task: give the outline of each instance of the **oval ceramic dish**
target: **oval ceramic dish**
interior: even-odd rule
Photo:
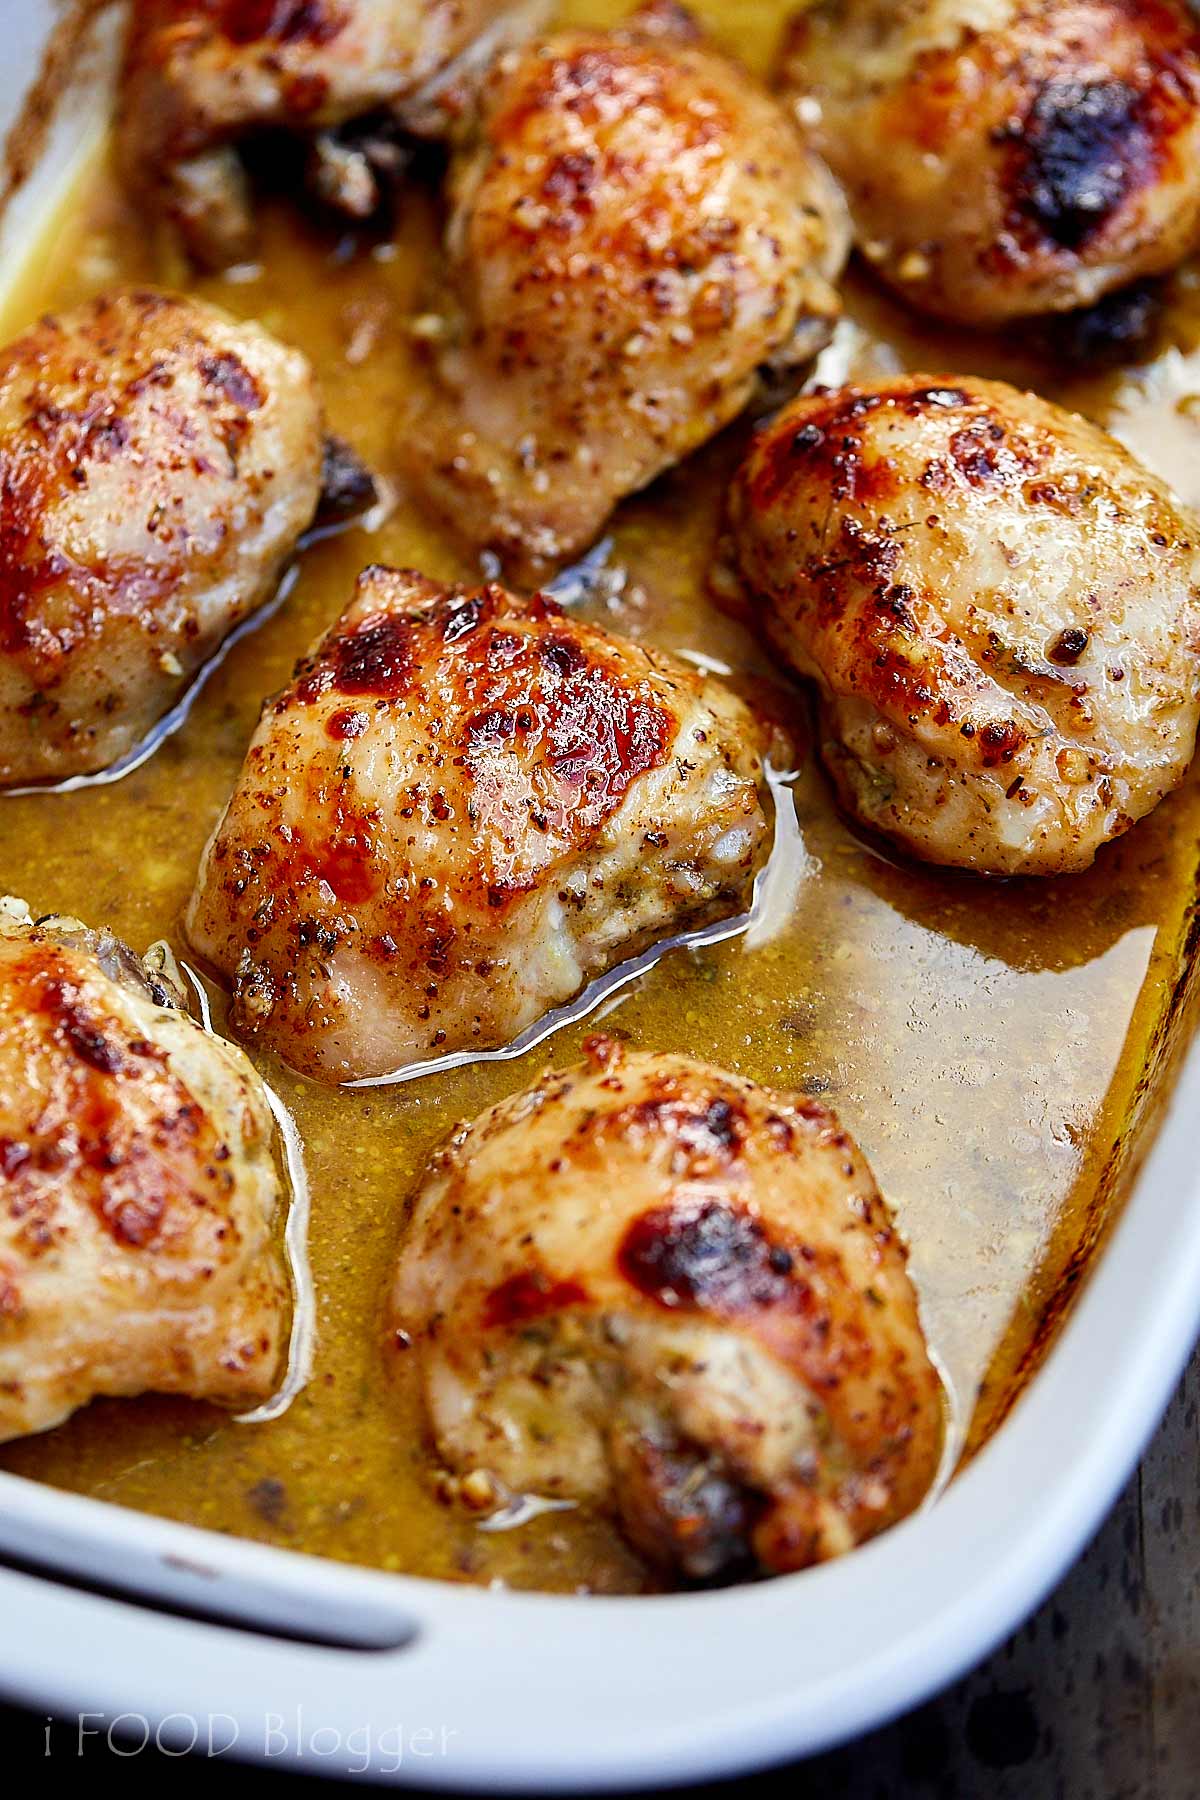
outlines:
[[[1058,1286],[1013,1359],[1033,1371],[1023,1388],[1014,1374],[961,1471],[931,1504],[863,1549],[799,1575],[721,1591],[676,1594],[528,1592],[512,1584],[440,1580],[309,1554],[71,1492],[60,1468],[0,1469],[0,1693],[31,1708],[120,1723],[133,1738],[283,1766],[445,1788],[586,1790],[712,1779],[817,1751],[878,1725],[954,1679],[1012,1630],[1056,1581],[1096,1527],[1153,1431],[1200,1328],[1200,1050],[1186,1051],[1196,995],[1194,905],[1191,929],[1112,1143],[1131,1119],[1120,1154],[1107,1157],[1107,1207],[1095,1260],[1063,1261]],[[102,49],[73,85],[30,175],[11,197],[3,228],[7,286],[101,140],[111,62]],[[47,0],[9,0],[0,81],[0,117],[14,118],[38,73],[53,14]],[[980,1381],[1004,1322],[991,1317],[974,1347],[968,1321],[945,1352],[953,1282],[933,1306],[935,1350]],[[5,801],[0,796],[0,878],[36,882],[4,864]],[[102,1426],[92,1425],[86,1455],[103,1460]],[[1102,1036],[1084,1010],[1071,1029]]]

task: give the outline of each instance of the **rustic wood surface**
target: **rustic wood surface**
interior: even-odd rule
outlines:
[[[719,1800],[725,1794],[819,1800],[1200,1800],[1200,1360],[1197,1354],[1142,1464],[1087,1553],[1037,1614],[981,1668],[942,1696],[890,1726],[836,1752],[754,1780],[689,1791]],[[45,1717],[0,1707],[0,1765],[17,1793],[20,1774],[45,1775]],[[169,1780],[173,1792],[222,1776],[208,1764],[164,1759],[149,1753],[119,1760],[101,1745],[85,1752],[85,1763],[107,1762],[123,1784]],[[51,1727],[52,1762],[58,1775],[79,1770],[71,1725]],[[253,1778],[271,1785],[284,1771],[265,1770]],[[289,1775],[290,1784],[330,1789]]]

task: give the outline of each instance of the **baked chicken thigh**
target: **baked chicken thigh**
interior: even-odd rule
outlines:
[[[0,352],[0,787],[101,770],[136,746],[231,629],[267,597],[318,503],[322,458],[321,408],[308,362],[254,325],[236,324],[211,307],[156,292],[128,291],[99,298],[68,314],[44,318]]]
[[[403,443],[411,482],[458,535],[499,554],[516,578],[529,581],[591,542],[614,505],[711,437],[748,403],[764,365],[782,369],[805,362],[826,342],[839,306],[833,283],[846,254],[849,228],[833,181],[776,102],[705,40],[681,8],[661,4],[638,11],[620,31],[564,30],[495,63],[484,85],[480,121],[451,164],[445,269],[418,328],[432,391],[418,387]]]
[[[1194,752],[1200,706],[1200,553],[1196,522],[1124,448],[1086,421],[1028,393],[978,378],[913,375],[798,399],[762,430],[733,484],[730,507],[732,561],[780,651],[821,691],[821,751],[845,804],[860,820],[929,860],[995,874],[1052,875],[1081,869],[1181,781]]]
[[[460,1129],[428,1168],[400,1254],[390,1309],[397,1354],[416,1358],[436,1450],[458,1475],[482,1472],[512,1491],[578,1501],[616,1514],[635,1547],[670,1574],[699,1580],[794,1570],[846,1551],[914,1509],[935,1480],[944,1426],[940,1384],[927,1352],[902,1245],[862,1154],[827,1110],[678,1056],[623,1053],[608,1040],[589,1040],[589,1066],[547,1075]]]
[[[0,902],[0,1440],[50,1428],[93,1397],[168,1392],[233,1405],[264,1399],[275,1382],[288,1314],[287,1281],[270,1235],[280,1189],[272,1155],[272,1117],[252,1067],[237,1048],[205,1033],[178,1005],[168,980],[154,976],[114,937],[62,918],[33,923],[19,901]]]
[[[1083,307],[1135,279],[1169,270],[1191,251],[1200,233],[1200,23],[1186,0],[823,0],[795,16],[781,62],[781,84],[848,193],[858,244],[886,281],[916,306],[948,319],[980,324]]]
[[[302,1072],[333,1082],[384,1074],[441,1052],[502,1045],[605,969],[662,936],[743,910],[767,841],[759,731],[743,704],[718,684],[668,657],[567,617],[549,598],[518,599],[496,586],[450,591],[414,573],[375,568],[361,576],[355,599],[279,697],[267,703],[231,802],[208,847],[187,918],[190,942],[233,986],[232,1024],[237,1034],[264,1041]]]
[[[177,229],[194,261],[219,268],[253,254],[254,228],[247,179],[236,144],[249,133],[267,127],[297,132],[312,141],[310,180],[321,197],[352,216],[366,217],[378,204],[380,176],[397,167],[396,125],[434,136],[450,128],[463,104],[460,82],[472,65],[487,59],[507,37],[535,27],[546,11],[545,0],[132,0],[118,124],[118,151],[126,177]]]

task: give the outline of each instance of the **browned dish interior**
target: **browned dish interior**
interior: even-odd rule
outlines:
[[[895,863],[846,827],[810,758],[793,789],[802,836],[790,903],[766,940],[675,953],[624,993],[603,1026],[643,1047],[688,1052],[762,1081],[825,1097],[863,1145],[907,1235],[931,1341],[944,1366],[968,1451],[996,1427],[1043,1350],[1115,1208],[1173,1050],[1186,1037],[1185,979],[1195,943],[1200,788],[1195,777],[1079,878],[991,883]],[[296,1116],[311,1173],[319,1342],[314,1379],[286,1415],[267,1425],[241,1426],[212,1408],[153,1399],[95,1404],[48,1436],[5,1447],[0,1465],[62,1487],[289,1547],[420,1574],[557,1589],[629,1590],[646,1586],[645,1573],[608,1525],[569,1510],[490,1534],[436,1500],[414,1392],[381,1343],[380,1308],[417,1172],[448,1127],[524,1084],[544,1065],[574,1060],[593,1022],[572,1027],[519,1061],[484,1064],[388,1089],[331,1092],[256,1058]],[[381,472],[392,509],[374,531],[353,528],[308,548],[284,609],[236,647],[179,731],[147,765],[112,787],[0,800],[0,889],[116,927],[139,950],[162,935],[181,948],[180,920],[203,844],[230,790],[263,695],[285,682],[295,659],[344,606],[358,568],[379,560],[450,578],[474,574],[407,501],[390,474],[410,352],[406,331],[435,238],[436,204],[419,188],[403,195],[394,239],[333,238],[280,197],[264,203],[261,269],[191,282],[181,267],[150,266],[141,225],[102,166],[87,175],[1,320],[10,335],[36,314],[127,279],[166,279],[251,317],[308,351],[324,384],[331,423]],[[1190,272],[1178,279],[1159,355],[1140,369],[1081,379],[993,340],[915,324],[855,270],[848,283],[852,376],[903,366],[1002,375],[1078,407],[1113,427],[1189,500],[1200,501],[1200,301]],[[732,665],[741,686],[803,729],[807,707],[743,624],[717,608],[704,589],[726,480],[746,431],[739,426],[617,514],[611,564],[626,577],[583,603],[587,613],[621,630]],[[774,0],[700,0],[696,12],[755,69],[764,69],[785,8]],[[562,16],[606,22],[625,13],[623,0],[567,0]]]

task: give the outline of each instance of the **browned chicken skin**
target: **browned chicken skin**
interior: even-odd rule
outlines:
[[[566,30],[497,60],[484,86],[479,130],[457,153],[450,173],[446,265],[418,330],[428,352],[430,392],[419,387],[403,442],[411,481],[456,533],[473,546],[496,550],[518,579],[534,579],[593,540],[614,505],[709,438],[745,406],[766,363],[782,368],[802,363],[823,345],[839,306],[833,287],[848,244],[842,204],[829,176],[779,107],[738,67],[708,45],[682,10],[661,5],[641,10],[619,31]]]
[[[617,1514],[634,1545],[669,1574],[699,1579],[791,1571],[846,1551],[916,1508],[938,1471],[943,1421],[940,1382],[927,1354],[903,1248],[863,1156],[834,1117],[816,1102],[783,1096],[683,1057],[622,1052],[608,1040],[592,1039],[588,1066],[548,1075],[460,1129],[428,1168],[401,1251],[389,1312],[399,1356],[417,1358],[434,1444],[447,1466],[461,1476],[483,1471],[512,1491],[578,1501]]]
[[[31,923],[23,905],[4,899],[0,904],[0,1440],[49,1428],[93,1397],[164,1391],[234,1405],[264,1399],[276,1380],[288,1310],[286,1279],[270,1233],[279,1198],[271,1115],[252,1067],[237,1048],[206,1034],[177,1005],[168,982],[154,979],[121,943],[67,919]]]
[[[378,201],[377,176],[397,147],[385,135],[388,117],[416,130],[435,133],[450,128],[463,102],[454,78],[464,61],[488,55],[506,36],[534,26],[547,9],[541,0],[155,0],[132,0],[118,126],[118,150],[127,180],[175,224],[194,260],[216,268],[252,254],[254,230],[246,179],[236,147],[238,139],[263,127],[288,128],[313,140],[314,183],[321,196],[352,215],[365,216]],[[383,115],[382,134],[343,142],[336,129],[365,115]]]
[[[321,408],[306,359],[253,325],[236,324],[211,307],[155,292],[129,291],[102,297],[66,315],[44,318],[0,352],[0,788],[101,770],[135,747],[231,629],[267,597],[318,503],[322,457]]]
[[[859,245],[886,281],[914,305],[948,319],[982,324],[1083,307],[1133,280],[1169,270],[1191,251],[1200,232],[1200,24],[1186,0],[824,0],[795,16],[780,65],[781,83],[848,193]]]
[[[1125,449],[1090,423],[1032,395],[977,377],[912,375],[797,399],[762,430],[732,486],[730,512],[733,563],[774,641],[800,672],[816,679],[822,699],[821,751],[849,811],[922,857],[987,873],[1052,875],[1081,869],[1181,781],[1194,753],[1200,705],[1200,550],[1196,522]]]
[[[234,987],[233,1029],[272,1046],[301,1071],[332,1081],[384,1074],[442,1052],[502,1045],[613,964],[669,934],[744,911],[767,842],[760,736],[750,713],[728,690],[671,658],[572,619],[547,598],[518,599],[497,586],[451,591],[414,573],[372,568],[360,578],[356,597],[282,694],[267,703],[232,800],[207,850],[187,919],[190,941]]]

